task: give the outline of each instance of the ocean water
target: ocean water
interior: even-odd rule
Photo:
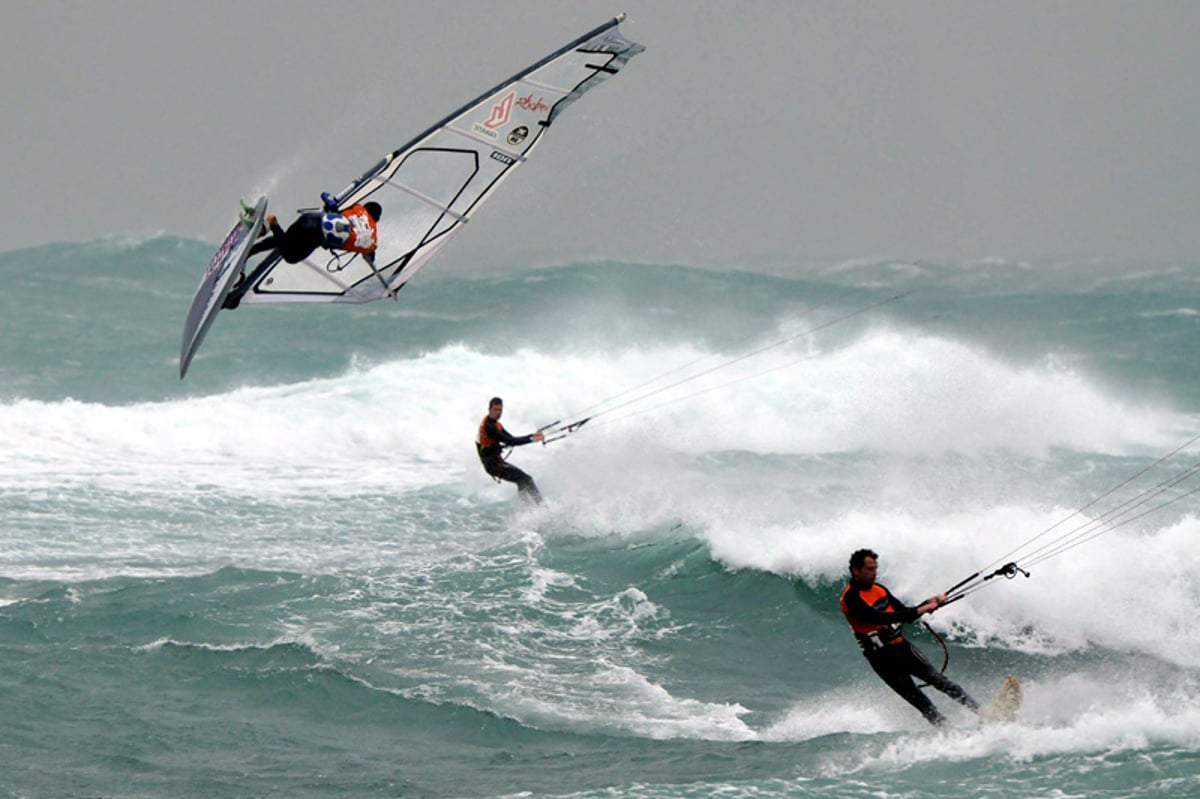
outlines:
[[[181,324],[213,243],[163,238],[99,241],[0,253],[0,728],[0,797],[1174,797],[1200,796],[1200,508],[1189,473],[1200,447],[1159,459],[1200,432],[1200,271],[1195,263],[823,261],[781,258],[718,269],[596,260],[484,271],[429,268],[391,301],[355,307],[255,306],[221,314],[183,383],[177,378]],[[935,693],[952,724],[936,731],[878,681],[859,653],[837,608],[849,552],[866,545],[881,553],[881,581],[911,601],[945,589],[1073,514],[1090,519],[1174,474],[1186,478],[1130,520],[934,614],[930,624],[947,641],[948,674],[985,701],[1014,673],[1026,697],[1016,721],[987,725]],[[510,461],[534,474],[548,502],[529,508],[481,472],[472,447],[475,429],[493,394],[506,398],[505,425],[516,433],[598,411],[575,436],[515,450]],[[911,636],[938,663],[942,648],[920,629]]]

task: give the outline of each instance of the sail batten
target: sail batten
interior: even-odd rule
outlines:
[[[390,179],[384,183],[421,200],[431,206],[462,221],[468,221],[466,217],[441,204],[434,199],[411,187]]]

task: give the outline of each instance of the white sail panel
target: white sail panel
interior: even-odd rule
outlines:
[[[383,207],[374,269],[361,257],[320,250],[306,261],[289,265],[273,255],[252,269],[241,302],[363,302],[393,295],[457,233],[492,192],[524,162],[560,112],[591,88],[614,75],[644,47],[624,38],[618,28],[621,16],[564,46],[466,105],[386,157],[337,195],[340,209],[374,199]]]

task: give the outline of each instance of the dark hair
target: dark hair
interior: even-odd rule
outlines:
[[[492,397],[489,402],[489,408],[493,407],[497,405],[503,405],[503,400],[499,397]]]
[[[377,221],[381,218],[382,208],[378,202],[371,201],[364,204],[364,208],[371,217],[376,221]]]
[[[860,569],[864,566],[866,558],[872,558],[878,560],[878,555],[873,551],[866,548],[855,550],[850,556],[849,565],[851,569]]]

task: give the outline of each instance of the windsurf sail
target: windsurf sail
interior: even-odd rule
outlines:
[[[250,269],[247,280],[231,295],[231,303],[306,302],[365,302],[393,296],[459,232],[495,190],[525,162],[557,117],[583,94],[618,73],[644,47],[623,37],[618,27],[624,14],[586,33],[480,95],[381,160],[335,196],[339,210],[372,200],[383,206],[374,265],[349,253],[320,250],[302,262],[289,264],[273,253]]]

